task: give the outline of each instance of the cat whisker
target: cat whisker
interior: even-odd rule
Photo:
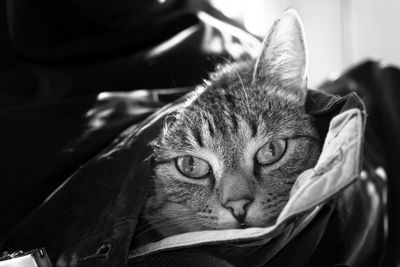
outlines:
[[[245,97],[248,110],[249,114],[251,110],[250,106],[248,98],[249,100],[249,98],[241,76],[240,77],[240,73],[234,68],[234,70],[239,80],[240,81],[244,96]]]
[[[193,216],[179,216],[179,218],[173,218],[157,217],[159,218],[154,217],[152,220],[151,224],[161,224],[172,223],[176,223],[186,221],[195,221],[196,218],[193,218]]]
[[[169,112],[166,116],[163,123],[163,135],[167,135],[169,130],[169,120],[172,119],[172,120],[176,119],[176,113],[174,112]]]
[[[180,114],[186,118],[192,125],[194,124],[192,120],[183,112],[181,113]]]
[[[175,210],[173,213],[174,214],[175,214],[177,218],[166,218],[165,216],[161,215],[151,215],[147,214],[144,216],[142,215],[138,218],[142,219],[146,219],[159,220],[163,222],[170,220],[183,220],[189,218],[193,218],[193,212],[189,211]],[[172,213],[172,211],[170,212]]]
[[[225,61],[226,64],[224,65],[231,65],[232,64],[232,60],[224,56],[222,56],[218,57]]]

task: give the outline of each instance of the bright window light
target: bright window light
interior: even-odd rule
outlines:
[[[210,0],[210,3],[228,17],[237,20],[242,21],[243,15],[243,8],[245,5],[245,1],[241,0]]]
[[[213,5],[227,16],[238,21],[240,23],[251,33],[260,37],[264,37],[267,33],[274,20],[289,6],[289,0],[210,0],[211,4]]]

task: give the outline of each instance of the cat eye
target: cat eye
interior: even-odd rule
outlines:
[[[190,156],[185,156],[181,157],[176,158],[176,164],[179,171],[186,176],[190,178],[202,178],[207,175],[210,171],[210,165],[205,161],[196,157]]]
[[[286,149],[286,140],[277,140],[266,143],[263,147],[259,149],[256,155],[257,162],[262,165],[268,165],[274,163],[280,159],[283,155]]]

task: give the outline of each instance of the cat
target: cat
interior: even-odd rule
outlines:
[[[291,189],[299,174],[315,165],[321,151],[320,137],[314,128],[312,117],[305,113],[305,103],[307,91],[306,62],[306,51],[301,22],[296,12],[292,10],[288,10],[276,20],[262,45],[262,51],[258,59],[226,64],[219,67],[210,77],[208,81],[198,87],[184,105],[166,118],[164,131],[154,143],[152,189],[144,207],[143,216],[150,228],[156,231],[162,237],[195,231],[245,228],[252,227],[266,227],[274,224],[279,214],[288,200]]]

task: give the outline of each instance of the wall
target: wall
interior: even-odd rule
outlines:
[[[291,0],[289,5],[299,11],[304,23],[309,50],[309,67],[310,85],[314,87],[328,77],[337,75],[354,65],[371,58],[383,61],[384,62],[400,66],[400,0],[326,0],[322,1],[314,0]]]
[[[383,60],[400,66],[400,0],[385,0],[381,1],[375,0],[351,0],[349,16],[349,27],[351,27],[351,35],[348,39],[351,50],[349,54],[351,63],[370,57],[378,58]]]
[[[338,75],[346,69],[360,62],[369,58],[381,59],[386,62],[392,63],[400,66],[400,0],[210,0],[216,3],[222,9],[230,9],[230,15],[243,22],[248,30],[259,36],[265,36],[274,19],[289,7],[295,8],[299,13],[304,23],[308,48],[308,57],[309,63],[308,67],[310,87],[315,87],[328,77]]]

